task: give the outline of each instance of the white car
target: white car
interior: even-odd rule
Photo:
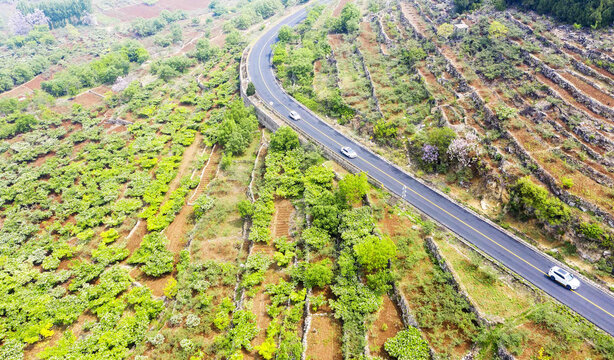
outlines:
[[[357,156],[356,152],[351,148],[346,146],[341,148],[341,153],[347,157],[351,159],[356,158]]]
[[[291,111],[289,115],[289,117],[293,120],[297,121],[301,119],[301,116],[295,111]]]
[[[580,281],[569,272],[557,266],[553,266],[548,272],[548,275],[552,280],[557,282],[564,286],[569,290],[573,290],[577,289],[580,285]]]

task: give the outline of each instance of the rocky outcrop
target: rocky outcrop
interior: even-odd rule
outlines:
[[[499,346],[497,352],[497,356],[502,360],[515,360],[515,358],[505,347]]]

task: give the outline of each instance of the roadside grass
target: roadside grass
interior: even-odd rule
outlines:
[[[497,272],[495,268],[451,236],[436,237],[435,240],[446,260],[455,271],[468,294],[479,309],[493,319],[504,319],[518,315],[526,311],[536,304],[533,295],[521,285],[512,283],[512,279]]]

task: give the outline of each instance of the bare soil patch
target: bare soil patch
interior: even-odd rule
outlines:
[[[385,294],[383,304],[378,313],[376,321],[373,323],[369,332],[369,343],[372,355],[380,357],[384,359],[391,359],[384,349],[384,344],[386,340],[396,335],[396,333],[404,328],[402,320],[401,313],[395,305],[390,299],[388,295]]]
[[[221,157],[222,151],[218,146],[213,152],[207,164],[202,173],[201,179],[199,184],[191,196],[189,201],[192,202],[196,200],[205,190],[207,186],[215,175]]]
[[[44,79],[42,74],[40,74],[38,75],[29,81],[24,84],[24,85],[33,90],[40,90],[41,88],[41,83],[46,80]]]
[[[540,73],[536,73],[535,75],[538,80],[548,86],[564,99],[567,103],[573,107],[578,108],[584,111],[590,115],[590,116],[603,121],[611,121],[604,117],[595,113],[584,105],[580,103],[567,91],[562,88]]]
[[[75,97],[73,101],[76,103],[88,108],[90,108],[98,105],[103,103],[104,99],[102,97],[95,94],[90,91],[87,91]]]
[[[343,356],[341,352],[341,346],[342,332],[340,322],[329,315],[323,314],[313,316],[309,333],[307,336],[307,341],[306,358],[309,360],[342,360]]]
[[[294,208],[292,204],[289,200],[285,199],[280,199],[275,201],[275,211],[273,223],[272,228],[272,234],[274,239],[284,236],[289,236],[290,227],[292,215]]]

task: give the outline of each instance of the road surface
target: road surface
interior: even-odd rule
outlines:
[[[263,34],[253,46],[248,58],[248,76],[255,86],[257,95],[281,114],[287,115],[292,110],[298,112],[302,119],[294,123],[324,147],[337,151],[343,146],[350,146],[358,155],[351,163],[377,180],[389,191],[399,196],[404,196],[408,202],[458,235],[472,243],[480,249],[525,279],[572,309],[610,334],[614,336],[614,297],[594,286],[584,283],[575,291],[568,290],[550,280],[546,275],[549,268],[555,264],[550,258],[519,241],[415,179],[411,176],[380,158],[365,147],[351,140],[299,105],[297,101],[285,93],[276,80],[272,68],[272,46],[277,40],[277,33],[282,25],[295,26],[305,18],[309,8],[304,8],[286,18]],[[293,121],[286,117],[287,122]]]

